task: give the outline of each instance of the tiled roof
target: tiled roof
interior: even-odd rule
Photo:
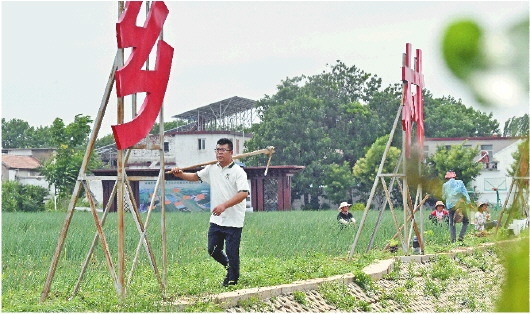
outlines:
[[[40,162],[38,160],[31,156],[20,156],[14,155],[2,154],[2,164],[6,167],[10,169],[35,169],[41,166]]]

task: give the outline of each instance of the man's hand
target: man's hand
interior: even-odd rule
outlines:
[[[221,204],[217,206],[213,209],[212,213],[214,216],[218,216],[226,210],[226,206],[225,206],[222,204]]]
[[[183,172],[179,167],[175,167],[171,169],[170,173],[171,173],[176,176],[179,177],[180,177],[180,176]]]

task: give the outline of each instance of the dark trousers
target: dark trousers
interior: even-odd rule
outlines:
[[[226,283],[237,284],[240,273],[240,265],[239,250],[242,231],[242,228],[220,226],[211,222],[208,234],[208,252],[213,258],[227,269]],[[222,250],[226,241],[226,253]]]
[[[449,225],[451,238],[451,242],[456,242],[456,226],[454,222],[454,213],[456,212],[456,208],[454,207],[450,209],[449,210]],[[463,223],[459,236],[459,240],[463,240],[469,223],[469,219],[468,219],[466,211],[464,211],[463,214],[464,216],[462,222]]]

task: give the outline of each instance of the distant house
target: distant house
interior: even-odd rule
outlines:
[[[42,165],[37,159],[31,156],[23,156],[2,154],[2,182],[15,181],[25,184],[35,185],[44,187],[48,189],[48,183],[43,176],[42,177],[37,169]]]
[[[472,185],[475,193],[478,193],[480,201],[485,201],[493,205],[497,205],[497,191],[500,199],[501,207],[507,195],[512,180],[507,172],[514,161],[512,154],[517,150],[518,146],[526,137],[465,137],[463,138],[426,138],[424,144],[424,152],[426,156],[436,153],[437,147],[442,146],[449,148],[454,145],[464,144],[464,147],[479,148],[480,151],[475,160],[483,164],[483,167],[480,173],[470,185]],[[469,182],[464,182],[469,185]]]

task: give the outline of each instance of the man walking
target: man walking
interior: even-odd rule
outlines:
[[[462,180],[456,180],[456,173],[450,169],[446,174],[444,178],[448,181],[443,184],[442,191],[442,196],[446,201],[446,205],[449,210],[449,225],[451,238],[451,242],[454,243],[456,240],[456,229],[455,222],[460,222],[455,220],[455,213],[458,209],[457,207],[465,198],[465,203],[468,204],[470,203],[470,198],[468,194],[467,190]],[[463,223],[458,239],[459,241],[463,241],[469,221],[468,216],[466,210],[463,210],[463,218],[462,223]]]
[[[170,170],[174,175],[187,181],[199,181],[209,183],[211,187],[211,210],[210,225],[208,233],[208,253],[228,270],[223,282],[224,286],[234,285],[238,283],[240,272],[240,265],[239,250],[242,230],[244,223],[246,205],[244,201],[249,194],[249,187],[245,171],[233,161],[233,142],[229,139],[223,138],[218,141],[215,151],[217,163],[206,167],[196,173],[186,173],[177,167]],[[222,250],[226,243],[226,253]]]

